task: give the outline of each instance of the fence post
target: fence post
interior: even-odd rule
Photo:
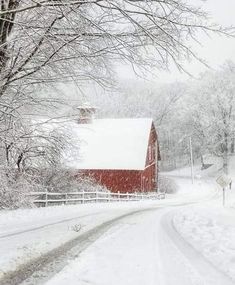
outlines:
[[[129,193],[127,191],[127,198],[126,198],[128,202],[129,198]]]
[[[67,206],[68,199],[68,195],[69,194],[65,193],[65,203]]]
[[[120,191],[118,191],[118,201],[120,202],[121,201],[120,196]]]
[[[97,189],[95,195],[96,195],[95,199],[96,197],[95,201],[97,204],[98,200],[98,192]]]
[[[48,205],[48,190],[46,188],[45,199],[46,202],[45,203],[46,208]]]
[[[85,200],[84,201],[85,197],[85,193],[83,189],[82,191],[82,204],[84,204]]]

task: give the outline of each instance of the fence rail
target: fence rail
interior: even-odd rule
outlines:
[[[53,205],[68,204],[77,204],[105,202],[115,202],[119,201],[120,202],[129,201],[152,200],[158,200],[165,199],[165,193],[123,193],[117,192],[119,193],[103,192],[98,191],[96,192],[88,192],[83,191],[79,192],[59,193],[53,192],[33,192],[29,194],[33,199],[33,201],[36,205],[43,206]]]

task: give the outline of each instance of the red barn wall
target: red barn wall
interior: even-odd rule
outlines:
[[[141,175],[142,171],[134,170],[83,170],[82,172],[86,175],[93,177],[98,183],[105,186],[110,190],[113,192],[118,192],[124,193],[129,192],[129,193],[142,190],[141,189]]]
[[[156,131],[154,126],[152,123],[151,131],[149,136],[148,147],[146,158],[146,167],[154,163],[155,161],[157,164],[158,157],[158,153],[157,136]]]
[[[149,192],[156,191],[156,164],[154,163],[149,166],[144,170],[88,170],[83,170],[82,173],[87,176],[94,178],[96,182],[107,187],[111,191],[115,193],[119,192],[122,193],[130,192],[128,193],[139,192]]]
[[[156,180],[156,165],[154,162],[153,164],[147,167],[142,173],[142,178],[141,176],[142,181],[141,184],[141,188],[142,192],[149,192],[156,191],[156,185],[157,187]]]
[[[141,183],[141,187],[142,191],[147,192],[156,191],[157,189],[157,180],[158,172],[157,174],[158,169],[157,166],[158,164],[159,154],[156,131],[154,126],[152,123],[151,131],[149,136],[148,149],[146,159],[146,167],[142,174]]]

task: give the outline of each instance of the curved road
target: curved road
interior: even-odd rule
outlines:
[[[74,284],[85,285],[89,284],[100,285],[140,285],[144,284],[151,285],[214,285],[230,285],[234,284],[230,279],[211,264],[198,252],[179,236],[172,224],[172,217],[174,210],[167,208],[163,209],[152,209],[148,211],[134,213],[116,220],[114,224],[107,231],[76,258],[69,263],[60,273],[49,279],[45,278],[44,283],[48,285],[57,285]],[[26,284],[34,284],[32,278],[30,283]]]

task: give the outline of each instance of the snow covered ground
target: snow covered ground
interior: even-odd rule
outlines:
[[[133,203],[94,204],[67,206],[62,206],[43,208],[1,212],[0,217],[0,279],[7,271],[17,269],[20,265],[38,257],[45,253],[78,236],[88,231],[96,226],[116,217],[143,207],[150,207],[154,202],[140,203],[133,202]],[[76,229],[77,227],[81,228],[77,233]]]
[[[222,193],[215,183],[213,178],[198,176],[193,186],[187,172],[180,171],[184,174],[179,176],[175,173],[171,173],[179,186],[179,190],[177,194],[168,195],[166,200],[151,201],[90,204],[69,206],[61,206],[33,209],[0,212],[0,284],[20,284],[24,280],[23,284],[45,284],[50,285],[77,284],[81,285],[90,284],[111,284],[136,285],[145,283],[149,285],[154,284],[166,285],[177,284],[188,285],[195,284],[231,285],[235,280],[235,218],[235,211],[233,207],[235,199],[235,188],[227,192],[227,209],[222,209]],[[32,277],[26,272],[26,268],[36,272]],[[61,255],[64,262],[59,261],[52,265],[53,259],[58,260]],[[62,253],[71,250],[67,256]],[[16,278],[19,273],[19,279]]]
[[[218,270],[213,267],[194,252],[185,245],[178,242],[177,233],[169,230],[170,225],[162,227],[161,222],[163,217],[169,213],[169,209],[150,212],[126,219],[111,229],[78,257],[66,266],[62,271],[47,282],[46,285],[84,284],[104,285],[113,284],[111,285],[121,284],[130,285],[135,284],[139,285],[144,284],[152,285],[159,284],[165,284],[169,285],[178,284],[188,285],[195,284],[200,285],[204,284],[217,285],[233,285],[232,281]]]
[[[235,283],[235,210],[227,209],[221,209],[221,207],[211,207],[207,208],[198,206],[178,211],[173,218],[173,222],[176,229],[184,239],[206,258],[216,268],[230,277]]]

